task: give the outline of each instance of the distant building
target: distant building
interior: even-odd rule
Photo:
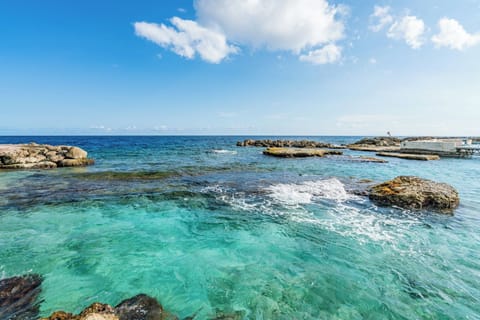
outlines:
[[[412,141],[405,141],[401,142],[400,148],[401,152],[411,152],[427,154],[436,154],[446,156],[456,156],[461,155],[459,150],[463,147],[464,148],[472,145],[472,139],[452,138],[446,138],[442,139],[437,139],[420,140]]]

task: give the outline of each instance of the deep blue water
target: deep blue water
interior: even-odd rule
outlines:
[[[261,148],[243,148],[234,146],[236,142],[247,137],[0,137],[0,143],[42,143],[81,146],[97,163],[88,168],[66,168],[43,171],[18,171],[0,172],[0,278],[33,272],[44,275],[42,316],[59,309],[76,312],[96,300],[112,304],[142,292],[158,298],[165,308],[183,317],[198,313],[197,319],[207,319],[218,313],[238,313],[245,319],[480,319],[480,159],[445,159],[427,162],[390,159],[387,164],[357,162],[347,156],[364,154],[347,150],[344,157],[300,159],[280,159],[263,156]],[[452,217],[429,212],[416,213],[389,208],[378,208],[367,199],[349,192],[367,187],[362,178],[380,182],[400,175],[415,175],[451,184],[460,192],[461,204]],[[353,142],[358,137],[298,137],[339,144]]]

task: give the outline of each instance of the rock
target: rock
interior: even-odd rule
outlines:
[[[436,155],[418,154],[401,153],[387,152],[380,152],[376,154],[377,156],[392,157],[400,158],[410,160],[419,160],[423,161],[436,160],[440,160],[440,156]]]
[[[459,196],[457,191],[450,185],[443,183],[439,183],[429,180],[411,176],[401,176],[392,180],[373,186],[369,191],[369,197],[371,201],[381,206],[396,206],[401,208],[417,210],[432,210],[444,213],[453,213],[453,211],[459,204]]]
[[[383,159],[373,157],[365,156],[359,156],[358,158],[354,158],[358,160],[356,161],[363,162],[381,163],[387,163],[389,162]]]
[[[78,315],[74,315],[63,311],[59,311],[55,312],[47,318],[43,318],[40,320],[119,320],[119,317],[115,313],[114,309],[110,305],[106,304],[97,303],[93,303],[93,304],[86,308]]]
[[[179,318],[163,310],[163,307],[159,304],[157,300],[144,294],[140,294],[129,299],[123,301],[115,307],[115,312],[118,316],[120,320],[175,320]]]
[[[33,274],[31,275],[27,275],[14,277],[0,280],[0,319],[35,319],[38,317],[39,305],[38,297],[41,292],[41,287],[42,279],[39,275]]]
[[[144,294],[140,294],[129,299],[122,301],[114,308],[108,304],[94,303],[83,310],[80,314],[76,315],[62,311],[58,311],[46,318],[40,320],[178,320],[178,317],[164,310],[160,303],[155,299]]]
[[[66,154],[65,157],[71,159],[82,159],[87,158],[88,153],[82,149],[81,149],[77,147],[71,147]]]
[[[400,150],[400,144],[402,140],[397,138],[391,137],[376,137],[372,138],[365,138],[358,141],[352,144],[347,145],[348,149],[359,151],[371,151],[375,152],[388,151],[396,151]]]
[[[77,147],[65,146],[59,146],[41,145],[33,143],[28,144],[6,145],[0,145],[0,169],[49,169],[58,167],[75,166],[82,166],[94,164],[94,160],[87,158],[87,152]]]
[[[328,143],[319,142],[315,141],[307,140],[268,140],[270,139],[263,140],[259,140],[245,139],[247,140],[237,142],[237,146],[244,147],[273,147],[282,148],[286,147],[291,148],[321,148],[340,149],[344,149],[344,147],[339,146]]]
[[[375,137],[371,138],[365,138],[358,141],[351,145],[359,145],[372,146],[385,147],[400,146],[400,144],[402,140],[394,137]]]
[[[263,151],[263,154],[271,156],[286,158],[291,158],[314,157],[323,157],[326,155],[340,155],[344,154],[340,151],[338,151],[319,149],[309,149],[305,148],[301,149],[293,148],[282,148],[270,147]]]

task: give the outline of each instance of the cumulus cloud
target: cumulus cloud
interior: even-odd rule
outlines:
[[[414,49],[417,49],[421,47],[423,43],[423,39],[422,38],[425,31],[425,26],[424,21],[414,16],[407,15],[395,21],[390,27],[387,33],[387,37],[400,40],[404,40],[408,45]]]
[[[177,54],[188,59],[193,59],[197,53],[203,60],[212,63],[218,63],[225,59],[229,54],[236,53],[238,49],[234,45],[228,44],[225,35],[217,31],[203,27],[195,21],[182,19],[174,16],[170,21],[173,27],[162,24],[143,22],[136,22],[134,25],[136,35],[143,37],[165,48],[169,48]]]
[[[339,60],[341,57],[342,48],[334,44],[329,44],[320,49],[313,50],[307,53],[300,56],[301,61],[309,62],[315,64],[324,64],[333,63]]]
[[[369,27],[369,29],[375,32],[377,32],[381,31],[385,27],[392,24],[394,20],[392,15],[390,14],[391,8],[388,6],[375,6],[374,9],[374,13],[370,16],[371,24]]]
[[[264,47],[274,50],[285,50],[292,51],[297,53],[304,49],[337,41],[343,37],[344,25],[339,16],[344,13],[344,8],[330,5],[326,0],[258,0],[254,1],[236,0],[196,0],[195,6],[200,23],[212,27],[219,26],[232,41],[256,47]]]
[[[378,32],[386,28],[388,28],[386,33],[387,37],[398,40],[404,40],[411,48],[418,49],[423,45],[423,38],[426,28],[423,20],[411,15],[406,15],[398,17],[394,17],[391,13],[391,8],[387,6],[383,7],[375,5],[373,14],[370,17],[371,22],[369,29],[375,32]]]
[[[209,62],[218,63],[231,54],[239,52],[238,46],[243,46],[259,49],[289,51],[299,56],[302,61],[322,61],[322,57],[314,60],[313,56],[324,56],[323,60],[333,62],[339,60],[331,58],[341,53],[335,43],[343,38],[345,25],[342,18],[346,13],[346,7],[330,5],[327,0],[195,0],[194,4],[197,20],[185,20],[175,17],[170,20],[172,26],[145,22],[138,22],[134,24],[136,34],[152,41],[159,45],[170,49],[179,55],[191,59],[197,54],[203,59]],[[301,57],[313,57],[308,59]]]
[[[434,35],[432,38],[432,42],[438,47],[447,47],[453,49],[459,50],[463,50],[469,47],[476,45],[480,43],[480,33],[475,34],[471,34],[467,32],[464,28],[456,19],[443,18],[438,21],[438,26],[440,30],[438,34]]]

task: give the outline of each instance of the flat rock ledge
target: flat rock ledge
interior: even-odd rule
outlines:
[[[399,176],[392,180],[371,187],[369,191],[369,197],[371,201],[380,206],[394,206],[406,209],[417,210],[430,210],[448,214],[453,214],[454,209],[458,207],[460,201],[458,192],[450,185],[412,176]]]
[[[342,155],[343,152],[335,150],[316,149],[306,148],[284,148],[270,147],[263,151],[263,154],[276,157],[287,158],[294,158],[317,157],[323,157],[327,155]]]
[[[0,145],[0,169],[48,169],[60,167],[68,167],[85,166],[94,164],[94,160],[89,158],[87,152],[79,147],[71,146],[60,146],[44,145],[33,143],[28,144],[8,144]]]
[[[380,152],[375,155],[379,156],[388,157],[393,157],[410,160],[419,160],[423,161],[440,160],[440,156],[436,155],[418,154],[401,153],[389,152]]]
[[[247,139],[243,141],[238,141],[236,145],[240,147],[261,147],[268,148],[266,147],[289,148],[317,148],[340,149],[345,149],[345,147],[332,144],[328,143],[320,142],[309,140],[269,140],[271,139],[259,140]]]

